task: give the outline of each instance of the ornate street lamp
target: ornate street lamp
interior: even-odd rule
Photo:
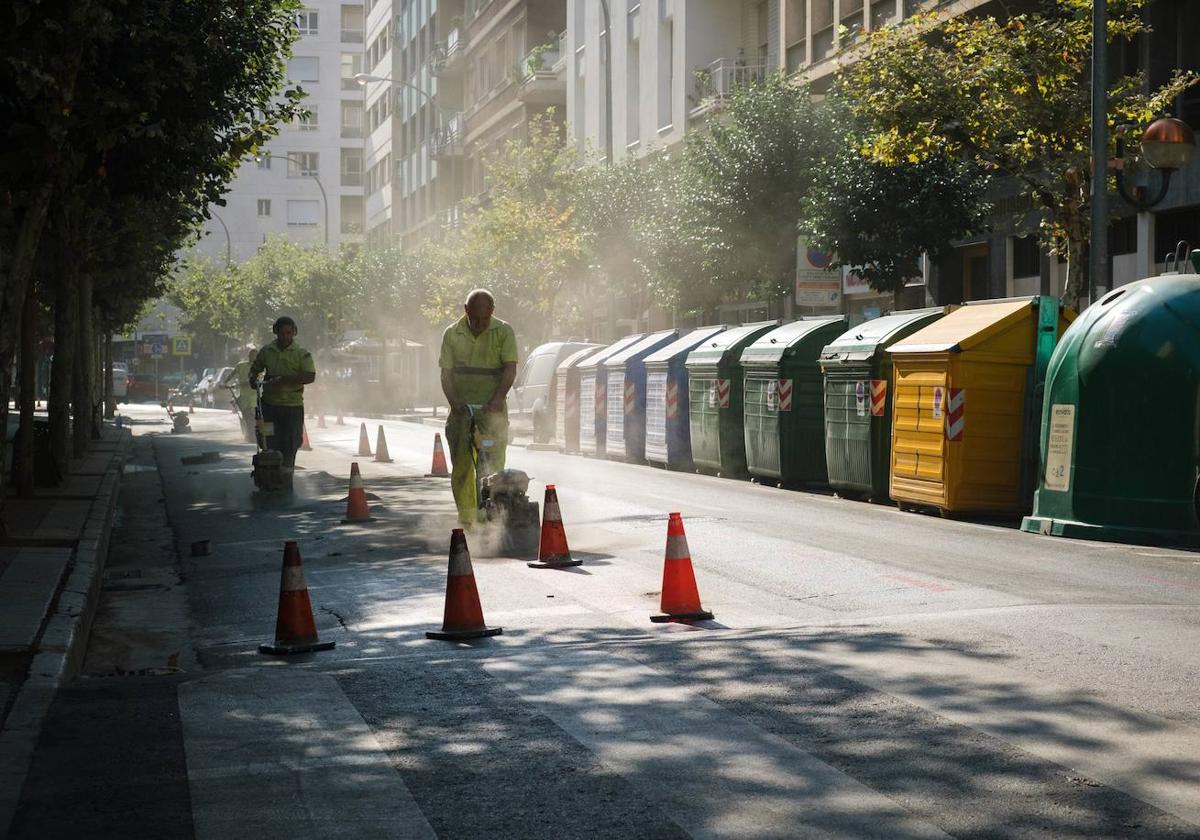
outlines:
[[[1118,191],[1124,200],[1139,211],[1145,211],[1161,202],[1166,195],[1174,172],[1187,166],[1195,154],[1195,136],[1193,131],[1184,121],[1171,117],[1165,117],[1157,120],[1144,131],[1141,138],[1141,156],[1148,166],[1160,173],[1160,186],[1153,198],[1147,199],[1145,187],[1137,186],[1131,192],[1125,181],[1123,164],[1117,167],[1116,176]],[[1123,160],[1124,136],[1132,130],[1131,125],[1117,128],[1117,159]]]

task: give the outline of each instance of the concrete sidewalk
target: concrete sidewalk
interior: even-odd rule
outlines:
[[[7,498],[3,514],[4,538],[0,540],[0,836],[9,825],[41,727],[58,686],[79,672],[98,601],[123,466],[131,439],[129,430],[105,426],[101,440],[92,443],[85,458],[71,461],[68,477],[56,488],[39,488],[34,499]]]

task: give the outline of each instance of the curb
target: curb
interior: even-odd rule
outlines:
[[[0,734],[0,837],[6,836],[15,812],[41,729],[59,686],[74,678],[81,670],[91,628],[99,605],[103,574],[113,527],[121,475],[131,439],[130,430],[122,430],[116,468],[102,478],[100,489],[92,505],[71,562],[70,571],[47,620],[30,663],[28,676],[17,691]]]

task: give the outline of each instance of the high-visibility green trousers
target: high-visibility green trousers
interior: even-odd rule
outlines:
[[[478,520],[478,501],[476,496],[474,463],[470,435],[470,415],[466,413],[450,415],[444,428],[451,461],[451,484],[460,523],[471,524]],[[505,468],[508,437],[508,419],[505,413],[484,413],[477,416],[477,422],[485,433],[494,437],[494,444],[487,455],[490,472],[495,472]]]

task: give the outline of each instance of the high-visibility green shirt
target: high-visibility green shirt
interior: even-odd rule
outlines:
[[[248,360],[244,360],[235,365],[234,372],[230,378],[231,382],[236,384],[238,390],[237,397],[237,402],[240,408],[246,409],[253,408],[256,402],[256,395],[249,382],[251,364]]]
[[[300,347],[294,342],[285,349],[281,349],[275,341],[261,348],[250,370],[253,376],[264,370],[268,377],[281,376],[294,376],[301,373],[315,373],[315,364],[309,351]],[[264,388],[264,402],[275,406],[303,406],[303,397],[304,385],[289,385],[269,385]]]
[[[517,349],[514,331],[508,323],[493,316],[487,329],[476,337],[471,331],[465,315],[444,331],[439,359],[439,368],[453,371],[453,377],[459,396],[469,404],[481,405],[489,401],[499,384],[504,364],[517,362]]]

